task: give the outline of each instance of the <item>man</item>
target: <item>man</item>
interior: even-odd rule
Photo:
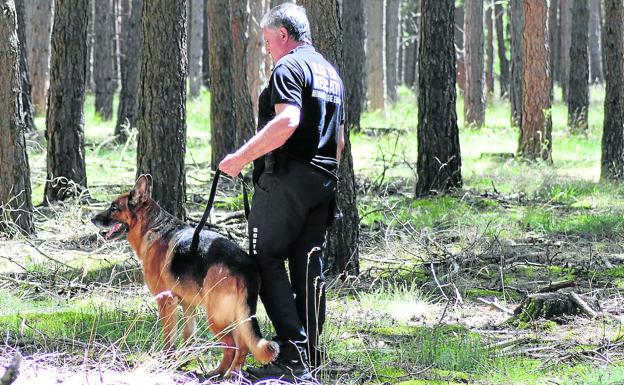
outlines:
[[[274,68],[268,84],[259,97],[258,133],[234,153],[226,156],[219,166],[222,171],[235,177],[245,165],[254,160],[254,177],[255,189],[249,221],[250,253],[257,260],[262,278],[260,297],[275,328],[280,353],[275,363],[259,368],[247,368],[250,373],[259,378],[274,378],[279,377],[309,379],[308,357],[314,366],[319,365],[320,355],[317,344],[325,318],[325,290],[322,269],[322,255],[327,227],[334,215],[338,165],[344,145],[343,130],[343,84],[333,67],[312,47],[309,23],[304,8],[291,3],[285,3],[270,10],[261,22],[266,49],[274,61]],[[284,265],[287,259],[289,268],[290,282]]]

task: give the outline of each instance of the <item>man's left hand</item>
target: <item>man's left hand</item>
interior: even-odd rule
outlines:
[[[235,177],[239,175],[242,169],[247,163],[247,162],[235,153],[229,154],[219,163],[219,169],[223,172],[231,176],[231,177]]]

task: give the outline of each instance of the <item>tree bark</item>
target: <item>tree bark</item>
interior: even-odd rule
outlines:
[[[552,162],[552,125],[550,111],[551,105],[550,86],[548,38],[547,19],[547,5],[541,0],[524,0],[523,9],[524,18],[523,39],[523,65],[522,88],[523,99],[518,152],[519,156],[530,160],[541,159]]]
[[[605,0],[604,4],[605,10],[604,38],[605,64],[605,75],[606,89],[604,105],[604,114],[601,167],[601,179],[607,179],[620,180],[624,179],[624,60],[621,60],[624,56],[624,6],[621,0]]]
[[[570,66],[568,90],[568,126],[582,131],[586,131],[588,127],[589,87],[588,83],[589,77],[589,65],[588,50],[589,38],[588,34],[589,22],[589,13],[588,0],[574,0],[572,20],[570,55]]]
[[[571,35],[572,13],[572,4],[574,0],[560,0],[559,7],[560,7],[559,11],[560,31],[561,35],[560,40],[559,78],[562,91],[563,100],[567,102],[570,65],[570,57]]]
[[[41,114],[45,113],[46,107],[46,94],[48,86],[49,74],[50,48],[50,40],[52,27],[53,13],[53,0],[41,0],[32,2],[31,20],[30,24],[32,29],[31,38],[28,45],[29,54],[28,59],[30,80],[32,84],[32,99],[35,114]]]
[[[44,201],[51,202],[62,200],[81,194],[87,185],[84,149],[84,116],[83,111],[85,88],[87,57],[87,27],[89,16],[89,5],[88,1],[55,0],[55,16],[51,39],[50,85],[46,118],[47,156],[47,173]]]
[[[420,46],[418,111],[419,115],[418,128],[418,159],[417,164],[418,176],[415,191],[418,196],[444,191],[462,186],[460,146],[456,112],[456,77],[454,35],[454,0],[422,0],[422,8]]]
[[[167,211],[178,218],[184,219],[185,215],[186,184],[185,179],[186,129],[185,121],[186,117],[185,103],[186,99],[187,58],[184,49],[186,45],[186,0],[149,0],[143,2],[142,21],[143,39],[144,43],[141,58],[140,84],[139,89],[137,175],[150,173],[153,177],[152,197]]]
[[[365,27],[364,2],[361,0],[343,0],[343,14],[342,18],[344,27],[343,44],[344,60],[344,64],[341,71],[345,89],[346,97],[346,123],[347,129],[351,132],[360,130],[360,120],[365,94],[364,84],[365,74],[364,72],[366,59],[365,52],[365,35],[366,31]]]
[[[247,74],[248,31],[249,27],[249,0],[230,0],[231,12],[231,28],[234,56],[233,55],[234,83],[234,99],[236,118],[236,148],[240,147],[255,134],[256,130],[255,122],[249,89],[250,89]]]
[[[512,126],[522,127],[522,108],[523,92],[522,88],[523,60],[523,27],[524,23],[523,6],[523,0],[510,0],[510,12],[511,16],[510,20],[511,54],[511,81],[510,85],[511,117],[511,122]]]
[[[188,36],[189,44],[188,42],[189,51],[188,55],[189,65],[189,99],[196,99],[200,95],[202,83],[202,64],[203,26],[204,12],[205,14],[204,4],[204,0],[190,0],[190,15]]]
[[[466,79],[464,105],[464,116],[465,124],[479,127],[483,126],[485,115],[484,84],[484,43],[483,8],[483,0],[466,0],[465,5],[464,30],[464,38]]]
[[[345,145],[338,171],[339,177],[337,198],[337,205],[342,210],[343,218],[334,225],[328,235],[327,250],[324,257],[325,261],[325,267],[331,277],[346,273],[353,275],[359,275],[359,251],[358,247],[359,227],[359,219],[356,201],[356,190],[352,156],[349,135],[348,123],[345,128]],[[338,0],[301,0],[301,4],[306,8],[310,20],[312,36],[315,46],[320,53],[342,73],[344,68],[341,14]]]
[[[398,73],[399,40],[400,32],[400,0],[386,0],[385,30],[386,42],[386,68],[387,92],[389,101],[393,103],[397,101]]]
[[[367,96],[370,110],[380,110],[385,113],[387,98],[386,60],[385,27],[385,8],[386,0],[366,1],[367,33],[367,41],[366,45],[367,53],[366,57],[367,79]]]
[[[603,83],[604,80],[603,67],[602,36],[602,28],[601,5],[600,0],[589,0],[590,10],[589,30],[590,36],[589,35],[590,59],[590,80],[592,84],[598,84]]]
[[[18,28],[18,38],[20,46],[20,70],[22,101],[21,106],[23,110],[22,113],[24,121],[24,129],[26,132],[35,131],[36,129],[34,121],[34,111],[31,93],[31,84],[28,69],[28,44],[30,44],[26,37],[26,23],[25,19],[26,7],[25,0],[15,0],[14,4],[17,12]]]
[[[113,26],[114,22],[113,4],[112,0],[95,0],[95,10],[94,29],[95,33],[94,48],[94,61],[93,66],[95,86],[95,105],[96,113],[104,120],[108,120],[112,118],[112,107],[114,87],[113,81],[114,73],[114,30]]]
[[[558,73],[559,63],[558,63],[560,55],[559,51],[560,47],[560,39],[561,35],[559,31],[559,20],[558,16],[559,12],[559,0],[550,0],[548,10],[549,45],[550,49],[550,61],[549,65],[551,70],[551,96],[553,93],[555,81],[558,81]]]
[[[494,37],[493,8],[494,4],[492,3],[496,0],[491,1],[487,1],[485,13],[485,22],[487,30],[486,49],[487,58],[486,69],[486,88],[488,94],[494,94]]]
[[[117,118],[114,134],[118,142],[124,142],[127,140],[128,130],[137,126],[138,104],[138,96],[140,73],[141,69],[142,35],[141,17],[143,5],[143,0],[131,0],[130,14],[124,27],[124,39],[121,68],[121,87]]]
[[[208,15],[211,36],[218,36],[218,39],[210,39],[210,64],[211,86],[211,108],[210,112],[211,124],[211,145],[212,149],[211,158],[212,169],[216,169],[221,160],[228,154],[237,149],[237,124],[235,104],[234,71],[231,61],[234,56],[232,37],[230,29],[230,13],[229,0],[211,0],[208,4]]]
[[[20,74],[20,49],[17,30],[18,30],[16,9],[13,0],[1,0],[0,5],[0,68],[4,69],[0,73],[0,165],[0,218],[8,218],[15,226],[0,220],[0,231],[12,235],[18,232],[29,234],[34,233],[32,214],[33,209],[31,198],[30,175],[23,125],[24,126],[21,89],[22,81]]]
[[[500,95],[502,96],[509,95],[509,88],[510,76],[509,61],[507,57],[507,51],[504,33],[505,30],[503,21],[504,9],[502,5],[499,1],[494,0],[495,6],[496,36],[497,34],[497,48],[499,60],[500,78]]]

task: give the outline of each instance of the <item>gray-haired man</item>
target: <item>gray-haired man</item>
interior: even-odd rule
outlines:
[[[316,345],[325,319],[325,300],[322,255],[328,223],[333,219],[338,163],[344,146],[343,129],[343,84],[336,71],[312,46],[309,23],[304,8],[290,3],[285,3],[270,10],[264,17],[261,23],[267,51],[274,61],[274,68],[268,84],[259,97],[258,133],[238,150],[224,159],[218,168],[235,177],[248,162],[254,161],[254,175],[255,189],[249,221],[250,253],[258,263],[262,279],[260,297],[275,328],[281,353],[276,362],[259,368],[248,368],[248,372],[259,378],[279,377],[309,379],[308,355],[313,366],[317,366],[321,357]],[[289,267],[290,281],[285,266],[286,259]]]

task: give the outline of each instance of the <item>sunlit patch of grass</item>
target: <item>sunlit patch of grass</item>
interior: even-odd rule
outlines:
[[[362,292],[358,293],[359,304],[365,308],[370,309],[374,309],[384,313],[398,321],[422,320],[426,319],[431,320],[435,315],[439,307],[430,300],[418,287],[416,282],[389,281],[384,283],[377,289],[371,292]]]

